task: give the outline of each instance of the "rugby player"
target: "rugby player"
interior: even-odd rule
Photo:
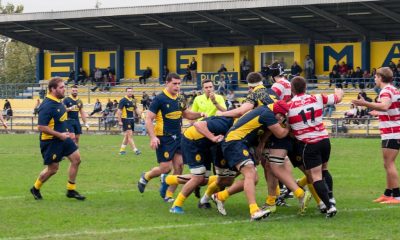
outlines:
[[[120,149],[119,154],[122,155],[126,154],[126,147],[129,143],[136,155],[142,154],[136,146],[133,139],[133,134],[135,122],[135,118],[134,112],[137,116],[141,116],[136,104],[136,100],[133,97],[133,89],[129,86],[126,90],[126,95],[119,101],[117,113],[117,117],[119,126],[121,126],[124,133],[124,137]]]
[[[80,98],[79,100],[78,93],[78,87],[75,85],[71,87],[71,95],[65,98],[64,97],[63,104],[65,105],[67,113],[67,120],[66,122],[68,131],[71,139],[78,145],[79,145],[79,141],[81,133],[82,135],[82,130],[81,125],[79,121],[79,112],[80,114],[83,122],[86,128],[90,128],[87,122],[87,115],[85,111],[84,113],[83,107],[83,103]]]
[[[67,192],[66,196],[69,198],[74,198],[78,200],[84,200],[85,198],[76,191],[76,178],[81,160],[79,151],[77,146],[70,137],[70,135],[67,131],[67,126],[66,122],[67,118],[67,114],[66,109],[61,100],[64,98],[65,88],[64,81],[60,78],[54,78],[49,81],[48,88],[49,93],[38,109],[38,129],[40,132],[40,147],[42,156],[46,167],[39,175],[30,191],[35,200],[41,200],[42,196],[40,190],[43,184],[53,175],[57,173],[59,166],[59,162],[66,156],[70,161],[70,165],[68,173]]]
[[[178,175],[182,174],[183,166],[181,151],[181,137],[182,117],[190,120],[194,120],[202,117],[206,117],[206,114],[193,112],[187,109],[185,100],[183,96],[179,95],[181,81],[180,76],[174,73],[170,73],[166,79],[166,87],[161,94],[157,95],[151,104],[146,116],[145,124],[150,138],[150,145],[153,150],[156,150],[157,160],[159,165],[144,173],[142,173],[137,185],[140,192],[143,193],[147,184],[151,179],[170,172],[173,168],[173,175]],[[170,202],[174,201],[173,194],[177,185],[171,185],[166,192],[166,195],[163,201]],[[156,123],[154,127],[153,123],[154,119]]]
[[[381,144],[384,166],[386,173],[386,188],[381,196],[373,201],[376,202],[394,204],[400,204],[399,178],[395,163],[396,158],[399,152],[400,146],[400,91],[392,84],[393,80],[393,73],[391,69],[387,67],[378,68],[375,78],[376,86],[380,88],[379,99],[377,103],[368,102],[362,98],[358,100],[353,100],[352,103],[358,106],[363,106],[378,111],[376,114],[379,118],[379,125],[382,143]]]

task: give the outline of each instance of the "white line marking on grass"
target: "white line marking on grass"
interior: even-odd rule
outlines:
[[[211,222],[202,222],[200,223],[187,224],[173,225],[168,225],[148,227],[125,228],[115,229],[110,229],[102,231],[92,231],[88,230],[69,233],[58,233],[42,235],[38,236],[26,237],[21,237],[1,238],[0,240],[16,240],[39,239],[45,239],[70,238],[82,236],[97,236],[114,234],[121,233],[148,231],[160,230],[178,228],[187,228],[209,226]],[[362,212],[379,211],[393,208],[397,208],[394,206],[389,206],[382,208],[376,208],[354,209],[350,209],[346,208],[338,210],[339,214],[342,212]],[[273,216],[265,220],[267,222],[276,221],[284,219],[294,218],[296,217],[300,218],[299,214],[292,214],[290,215],[274,217]],[[211,224],[216,225],[228,225],[233,224],[251,222],[248,220],[234,220],[232,221],[227,221],[211,223]],[[321,216],[323,214],[317,213],[310,213],[306,215],[317,215]]]

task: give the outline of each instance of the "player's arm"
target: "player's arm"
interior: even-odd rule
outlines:
[[[199,112],[201,113],[197,112],[194,112],[190,110],[186,109],[183,112],[183,117],[190,120],[195,120],[202,117],[207,117],[205,113]]]
[[[160,141],[155,134],[153,122],[156,116],[156,114],[149,110],[146,115],[145,121],[145,125],[150,138],[150,145],[152,149],[157,149],[159,144],[160,144]]]
[[[351,100],[353,101],[351,102],[357,106],[364,106],[373,110],[382,111],[388,111],[392,103],[391,99],[387,97],[381,97],[381,102],[377,103],[369,102],[362,98],[355,100]]]
[[[221,116],[237,118],[240,117],[249,111],[253,109],[254,105],[254,104],[247,102],[245,102],[238,108],[228,111],[221,112],[217,112],[217,116]]]
[[[51,135],[64,141],[68,138],[69,138],[69,134],[68,132],[62,133],[54,130],[47,126],[42,125],[38,125],[38,130],[43,133],[45,133],[49,135]]]
[[[265,131],[263,135],[260,137],[259,142],[259,143],[256,148],[255,155],[258,161],[262,159],[264,156],[263,157],[263,152],[265,148],[266,143],[269,138],[272,134],[271,131]]]
[[[88,129],[89,127],[87,120],[88,116],[87,113],[83,110],[83,106],[81,109],[80,107],[79,113],[80,111],[81,118],[84,124]]]
[[[289,126],[287,123],[285,128],[282,127],[280,123],[278,123],[268,126],[268,128],[276,137],[280,139],[286,137],[288,135],[289,131]]]
[[[122,110],[124,106],[124,104],[123,100],[120,100],[119,105],[118,103],[118,108],[116,114],[118,122],[119,125],[122,126],[122,120],[121,116],[122,114]]]
[[[193,125],[199,133],[200,133],[211,141],[214,142],[218,142],[222,141],[223,137],[223,135],[220,135],[216,136],[212,133],[209,131],[207,121],[200,121],[193,124]]]

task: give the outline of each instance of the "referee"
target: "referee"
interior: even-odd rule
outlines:
[[[59,162],[66,156],[70,161],[70,165],[68,175],[67,192],[66,196],[69,198],[74,198],[78,200],[84,200],[85,198],[76,191],[76,186],[75,182],[81,160],[80,159],[80,154],[77,146],[70,137],[66,125],[67,114],[66,109],[61,100],[64,98],[65,88],[64,81],[60,78],[54,78],[49,81],[48,88],[49,93],[38,109],[38,129],[40,132],[40,147],[42,156],[46,167],[39,175],[30,191],[36,200],[41,200],[42,198],[40,191],[42,184],[46,182],[51,176],[57,173],[59,166]]]
[[[191,110],[194,112],[201,112],[205,113],[208,117],[215,116],[217,111],[223,112],[227,109],[224,98],[220,95],[214,93],[214,85],[211,79],[206,79],[202,82],[203,94],[195,98]],[[201,120],[203,119],[198,119]]]

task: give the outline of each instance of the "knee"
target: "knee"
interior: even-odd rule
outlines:
[[[168,165],[161,165],[160,168],[162,174],[167,174],[171,171],[171,167]]]
[[[53,165],[55,166],[49,166],[48,168],[48,172],[51,176],[52,175],[56,174],[59,168],[59,166],[57,165]]]

